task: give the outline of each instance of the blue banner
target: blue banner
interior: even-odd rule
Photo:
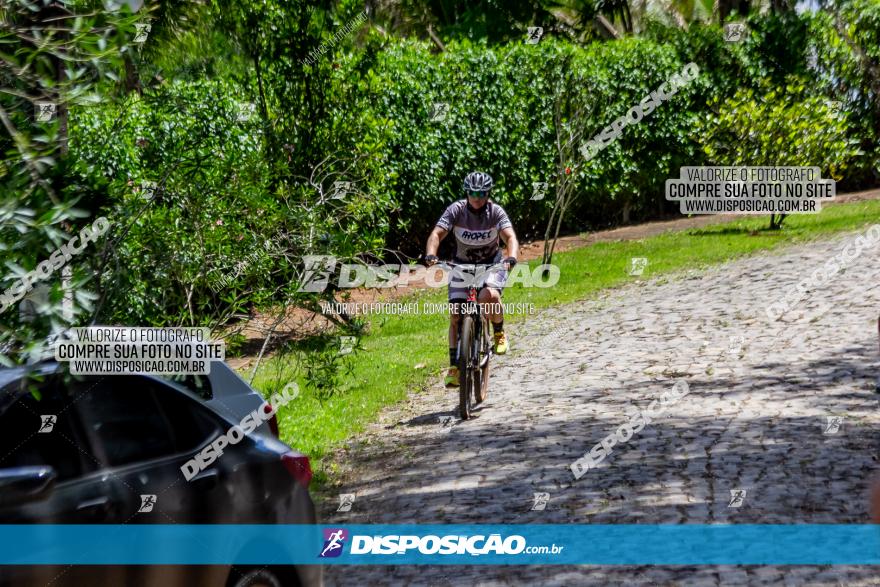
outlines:
[[[403,525],[0,525],[0,565],[85,564],[345,564],[368,565],[397,564],[485,564],[489,565],[580,564],[605,565],[822,565],[880,565],[880,526],[868,525]]]

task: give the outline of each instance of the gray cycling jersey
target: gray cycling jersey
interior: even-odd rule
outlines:
[[[488,201],[476,214],[468,208],[466,200],[460,200],[448,206],[436,224],[445,230],[453,234],[456,242],[456,250],[455,257],[459,262],[476,263],[492,263],[499,250],[499,232],[504,229],[513,226],[506,213],[500,205]]]

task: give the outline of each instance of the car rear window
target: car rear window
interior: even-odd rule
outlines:
[[[200,446],[220,429],[215,420],[205,413],[206,408],[183,394],[154,380],[138,376],[104,377],[93,384],[80,401],[88,426],[101,445],[109,466],[119,466],[156,459],[190,451]]]
[[[162,378],[182,386],[186,388],[202,399],[207,401],[213,399],[213,391],[209,377],[202,375],[179,374],[177,375],[167,375],[161,376]]]

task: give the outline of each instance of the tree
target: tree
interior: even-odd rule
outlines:
[[[125,54],[130,51],[138,17],[125,7],[115,10],[101,10],[96,2],[57,2],[50,0],[11,0],[3,4],[0,23],[0,144],[4,157],[0,170],[0,238],[3,262],[9,272],[0,283],[0,288],[16,287],[20,279],[48,258],[100,204],[96,196],[70,180],[68,173],[70,166],[68,139],[70,106],[96,102],[98,88],[119,79]],[[50,331],[58,331],[75,315],[90,308],[90,295],[78,289],[71,305],[61,303],[65,293],[59,285],[50,288],[47,305],[39,308],[38,318],[22,324],[17,313],[8,308],[0,317],[0,359],[3,363],[40,358],[44,350],[40,340]],[[69,273],[69,284],[80,285],[89,280],[87,272]]]
[[[589,93],[586,80],[572,72],[572,56],[569,52],[561,58],[558,67],[550,68],[553,78],[548,85],[553,88],[553,123],[555,142],[556,165],[554,181],[555,198],[552,210],[545,229],[542,264],[548,265],[552,263],[553,254],[566,214],[577,192],[577,180],[579,172],[585,164],[583,156],[579,151],[583,142],[585,134],[584,126],[589,118],[587,114],[589,109],[583,100],[583,96]]]
[[[729,166],[819,166],[824,177],[840,180],[855,156],[859,154],[856,140],[849,137],[847,117],[826,99],[808,95],[805,85],[793,82],[785,87],[771,89],[758,96],[754,90],[740,90],[733,98],[714,105],[719,110],[717,115],[699,124],[697,133],[704,136],[704,151],[712,164]],[[772,214],[769,229],[780,229],[786,214]]]

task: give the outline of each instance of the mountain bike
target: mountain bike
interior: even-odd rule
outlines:
[[[457,356],[458,360],[460,401],[459,409],[461,420],[470,419],[474,407],[485,400],[488,392],[489,370],[489,362],[493,352],[493,347],[488,314],[478,301],[478,288],[472,279],[468,286],[466,301],[460,303]],[[468,272],[474,272],[477,266],[445,262],[444,266],[457,267]]]

